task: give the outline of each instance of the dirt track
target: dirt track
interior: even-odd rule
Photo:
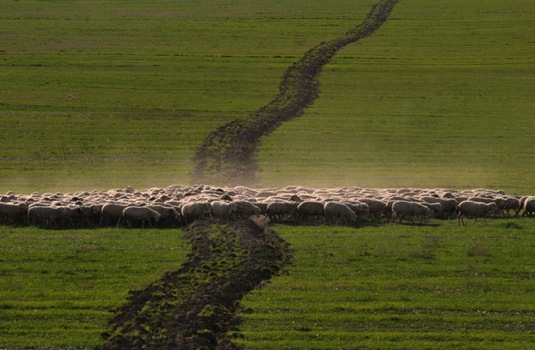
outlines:
[[[232,331],[237,321],[236,315],[240,306],[239,302],[244,295],[275,274],[287,263],[291,256],[290,247],[269,229],[261,229],[248,221],[241,221],[223,225],[207,221],[192,224],[188,229],[188,237],[192,243],[192,251],[181,269],[168,273],[141,291],[132,292],[128,302],[119,309],[116,315],[110,322],[110,331],[103,335],[107,343],[99,349],[230,349],[235,347],[231,341]]]
[[[400,0],[383,0],[378,2],[360,25],[338,38],[318,44],[304,55],[302,59],[288,68],[283,77],[279,87],[279,93],[275,99],[254,113],[245,118],[235,120],[226,124],[209,134],[197,151],[194,160],[196,164],[192,178],[194,183],[216,183],[222,185],[256,185],[256,174],[258,167],[255,161],[254,157],[261,138],[277,129],[282,123],[300,116],[306,108],[312,104],[319,94],[318,78],[323,66],[329,62],[338,50],[349,44],[357,41],[374,33],[387,19],[393,7]]]
[[[247,220],[230,225],[220,225],[209,222],[195,223],[188,228],[192,249],[188,260],[179,270],[168,273],[141,291],[132,292],[128,302],[119,309],[109,325],[110,331],[104,334],[105,344],[99,349],[232,349],[236,347],[231,340],[238,321],[239,303],[243,296],[280,271],[291,260],[291,248],[270,229],[260,229]],[[192,177],[194,183],[216,183],[224,185],[255,185],[257,167],[254,156],[261,137],[271,133],[284,122],[300,116],[303,112],[319,96],[318,78],[323,66],[329,62],[339,49],[372,34],[386,21],[393,7],[400,0],[383,0],[378,2],[360,25],[338,38],[319,44],[307,52],[302,59],[287,69],[282,79],[277,97],[265,106],[246,118],[233,121],[212,132],[197,151],[195,158],[196,167]]]

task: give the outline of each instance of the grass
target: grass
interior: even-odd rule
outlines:
[[[532,329],[535,324],[535,311],[531,298],[535,285],[535,261],[533,257],[535,228],[529,219],[515,220],[515,229],[502,220],[489,220],[489,225],[477,224],[465,227],[459,226],[453,221],[433,221],[431,226],[393,225],[357,228],[316,226],[310,227],[276,226],[275,230],[295,249],[294,265],[288,268],[288,274],[279,276],[263,288],[246,296],[244,307],[252,311],[243,315],[245,322],[239,327],[245,337],[238,342],[248,349],[356,349],[378,349],[436,348],[438,343],[442,349],[520,349],[529,347]]]
[[[302,117],[284,125],[263,141],[258,159],[263,170],[262,181],[267,186],[294,184],[321,187],[349,186],[378,187],[446,187],[465,188],[488,187],[523,193],[532,191],[534,157],[529,151],[535,123],[531,112],[535,106],[531,96],[535,86],[533,75],[535,67],[530,9],[534,9],[533,3],[523,0],[509,2],[489,1],[482,7],[478,1],[437,1],[431,6],[425,1],[400,2],[394,9],[391,19],[372,36],[355,45],[350,45],[334,57],[321,76],[320,97]],[[518,169],[523,176],[511,175],[511,169]]]
[[[136,230],[112,229],[51,231],[34,228],[19,228],[0,226],[0,254],[1,258],[0,275],[0,347],[13,348],[30,347],[34,348],[57,347],[93,347],[102,343],[100,336],[106,329],[107,323],[116,308],[123,304],[130,290],[139,290],[168,271],[178,269],[189,251],[189,243],[182,238],[182,230]]]
[[[206,135],[217,127],[259,109],[276,95],[279,81],[287,67],[313,46],[346,32],[368,12],[374,1],[337,0],[327,6],[321,1],[222,1],[127,1],[28,1],[0,2],[0,80],[9,83],[0,85],[0,139],[0,194],[9,190],[23,193],[162,186],[190,182],[191,158]],[[375,187],[493,187],[516,193],[531,193],[535,181],[532,149],[534,72],[531,0],[479,1],[445,0],[430,2],[416,0],[399,2],[391,19],[373,36],[340,52],[320,76],[320,98],[305,114],[264,139],[259,158],[264,186],[294,184],[325,187],[353,185]],[[533,223],[525,219],[464,227],[438,221],[435,226],[386,226],[357,229],[325,227],[277,227],[277,231],[296,249],[296,261],[288,276],[281,276],[246,299],[245,306],[253,309],[242,328],[247,348],[375,348],[479,348],[529,348],[533,326]],[[54,231],[1,226],[0,231],[0,344],[1,348],[95,346],[113,309],[124,302],[128,290],[141,288],[184,260],[187,248],[176,231],[100,230]]]
[[[321,1],[308,2],[305,8],[300,2],[254,1],[225,2],[161,1],[149,4],[142,1],[129,1],[128,6],[119,1],[73,1],[68,3],[33,1],[0,3],[0,80],[11,82],[0,87],[0,120],[5,127],[0,132],[4,145],[0,154],[0,191],[31,192],[38,190],[45,192],[105,189],[130,185],[139,188],[191,182],[192,156],[209,132],[233,119],[246,116],[268,102],[276,95],[279,82],[286,68],[312,46],[352,27],[369,9],[374,1],[368,0],[356,4],[347,0],[341,0],[327,8]]]

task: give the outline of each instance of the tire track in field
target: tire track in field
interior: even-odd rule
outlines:
[[[179,349],[186,350],[209,349],[233,349],[237,348],[232,342],[238,320],[237,315],[241,307],[239,302],[245,294],[256,288],[264,281],[269,279],[287,264],[292,257],[290,246],[269,229],[262,229],[247,221],[240,221],[225,225],[205,221],[194,223],[187,228],[187,235],[192,245],[192,252],[179,270],[169,272],[142,290],[131,292],[128,302],[118,309],[115,316],[109,323],[109,331],[102,336],[105,342],[98,350],[127,349]]]
[[[338,50],[351,43],[356,42],[372,34],[386,21],[394,6],[400,0],[382,0],[375,5],[362,23],[338,38],[323,42],[306,52],[301,60],[295,63],[287,69],[279,86],[279,93],[276,98],[246,118],[233,120],[210,133],[198,149],[194,158],[195,165],[192,177],[192,183],[203,183],[225,185],[255,185],[257,181],[256,176],[258,166],[254,157],[261,138],[277,129],[282,123],[300,116],[306,108],[312,104],[319,94],[318,78],[323,66],[329,62]]]

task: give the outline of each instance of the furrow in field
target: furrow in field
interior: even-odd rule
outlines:
[[[110,322],[110,331],[103,335],[106,342],[100,349],[142,349],[146,348],[177,349],[229,349],[234,347],[231,341],[232,331],[240,301],[244,295],[275,274],[287,263],[292,255],[288,245],[269,229],[260,229],[247,220],[225,225],[206,221],[193,224],[186,229],[193,249],[188,259],[179,270],[168,273],[141,291],[132,292],[129,301],[119,309],[116,315]]]
[[[269,134],[275,130],[284,122],[300,116],[307,107],[311,105],[318,96],[318,78],[323,66],[328,63],[338,50],[349,44],[357,41],[374,33],[387,19],[394,6],[399,0],[382,0],[375,5],[362,23],[340,37],[329,41],[323,42],[306,52],[302,59],[288,68],[282,79],[277,97],[269,103],[244,119],[239,119],[229,122],[209,134],[203,143],[198,149],[194,158],[195,166],[192,176],[192,183],[210,183],[224,185],[255,185],[258,166],[254,158],[261,137]]]

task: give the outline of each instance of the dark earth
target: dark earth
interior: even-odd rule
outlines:
[[[319,44],[307,52],[301,60],[289,67],[282,78],[277,97],[262,108],[245,118],[232,121],[222,126],[209,134],[197,151],[194,159],[195,167],[192,179],[192,183],[213,183],[232,186],[238,185],[251,186],[257,185],[256,175],[258,168],[254,158],[258,146],[262,137],[269,134],[278,128],[282,123],[300,116],[307,107],[311,105],[319,95],[319,75],[324,65],[328,63],[338,50],[351,43],[356,42],[372,34],[386,21],[394,6],[400,0],[384,0],[378,2],[360,25],[338,38]]]
[[[237,349],[232,339],[239,336],[239,313],[250,312],[241,308],[240,301],[245,294],[260,286],[283,269],[292,260],[291,247],[269,228],[259,228],[248,220],[229,223],[215,223],[211,221],[196,222],[185,229],[192,248],[187,260],[179,270],[167,273],[161,278],[140,291],[131,291],[128,301],[118,309],[115,316],[109,323],[109,331],[103,334],[104,344],[98,349]],[[230,185],[255,185],[258,166],[253,158],[261,137],[273,132],[283,123],[299,116],[319,95],[319,75],[323,66],[329,62],[339,49],[372,34],[386,21],[394,6],[400,0],[383,0],[378,2],[360,25],[338,38],[321,43],[307,52],[302,59],[288,68],[282,79],[277,97],[265,106],[246,118],[235,120],[210,133],[198,150],[194,159],[196,166],[192,179],[194,183],[214,183]]]

